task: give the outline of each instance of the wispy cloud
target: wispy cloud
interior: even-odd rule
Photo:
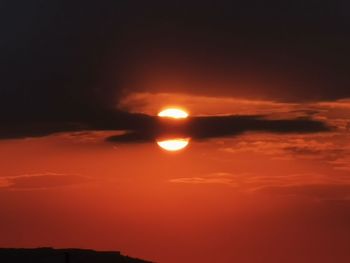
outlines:
[[[14,176],[10,176],[0,177],[0,189],[17,190],[34,190],[51,188],[58,187],[64,187],[76,185],[89,182],[93,179],[86,176],[79,175],[75,174],[69,174],[49,172],[45,172],[43,173],[23,174]]]
[[[202,176],[177,178],[169,180],[170,183],[199,185],[206,184],[220,184],[232,187],[237,191],[248,193],[261,192],[268,194],[291,195],[308,197],[320,200],[325,200],[342,199],[346,200],[350,198],[350,176],[346,175],[340,175],[334,176],[315,173],[306,173],[282,175],[263,176],[254,174],[241,174],[219,173],[210,174]]]
[[[186,177],[173,179],[169,180],[170,183],[174,183],[191,184],[220,184],[231,185],[235,183],[231,177],[231,174],[227,174],[225,175],[218,175],[216,176],[214,175],[202,177]]]
[[[244,152],[261,154],[270,156],[274,159],[283,157],[289,159],[301,158],[308,159],[316,159],[333,160],[343,156],[349,152],[350,140],[343,136],[341,141],[333,137],[338,136],[334,133],[323,134],[319,133],[320,134],[298,135],[285,135],[282,141],[280,137],[269,134],[257,135],[250,135],[242,137],[238,140],[223,144],[220,150],[224,152],[235,154]]]
[[[335,170],[346,171],[350,172],[350,158],[349,156],[345,156],[334,160],[329,161],[329,162],[333,167]]]

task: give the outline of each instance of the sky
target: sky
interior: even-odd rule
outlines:
[[[118,1],[86,2],[5,0],[0,3],[1,36],[0,45],[0,212],[0,247],[28,247],[51,246],[60,248],[75,247],[103,250],[119,250],[125,254],[158,262],[244,262],[248,263],[345,262],[350,260],[348,245],[350,241],[350,103],[349,3],[345,1],[222,1]],[[156,144],[165,137],[188,138],[188,146],[177,152],[166,151]],[[190,116],[183,120],[165,120],[157,116],[158,112],[168,107],[178,107],[186,110]]]

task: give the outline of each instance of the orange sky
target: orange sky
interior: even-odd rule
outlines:
[[[326,262],[346,262],[350,260],[348,245],[350,241],[350,170],[349,101],[335,101],[327,103],[292,104],[269,101],[252,101],[235,98],[217,98],[197,97],[180,94],[134,94],[125,100],[123,106],[131,111],[155,114],[158,109],[171,103],[185,107],[194,115],[221,114],[257,114],[272,113],[270,118],[298,117],[312,113],[312,118],[324,120],[336,129],[330,132],[307,134],[285,134],[251,133],[229,138],[221,138],[204,141],[192,141],[188,147],[181,152],[169,153],[160,149],[155,143],[133,144],[108,143],[102,140],[111,132],[87,132],[55,134],[47,137],[0,141],[0,247],[34,247],[38,246],[79,247],[106,250],[119,250],[126,254],[159,262]]]

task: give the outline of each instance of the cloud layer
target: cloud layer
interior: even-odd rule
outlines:
[[[138,130],[134,130],[122,135],[112,136],[108,138],[108,141],[117,142],[141,142],[154,141],[157,139],[170,137],[190,137],[196,140],[201,140],[213,138],[226,137],[239,135],[245,132],[258,132],[287,133],[309,133],[330,131],[330,128],[323,122],[305,118],[272,120],[259,116],[208,116],[206,117],[193,117],[183,121],[165,120],[157,118],[152,120],[151,125],[147,125]]]

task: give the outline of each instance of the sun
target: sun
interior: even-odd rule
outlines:
[[[167,151],[169,151],[173,152],[181,150],[188,146],[189,142],[190,142],[190,138],[182,137],[169,138],[168,136],[168,138],[158,139],[157,142],[158,146]],[[190,115],[186,111],[180,108],[174,108],[167,108],[163,110],[158,113],[158,116],[162,118],[181,119],[185,119]]]
[[[183,119],[188,117],[189,115],[186,111],[179,108],[168,108],[159,112],[158,115],[160,117],[164,117],[178,119]]]
[[[157,141],[157,144],[163,149],[168,151],[172,151],[172,152],[181,150],[188,146],[190,139],[191,138],[175,138],[173,139],[169,139],[165,140]]]

